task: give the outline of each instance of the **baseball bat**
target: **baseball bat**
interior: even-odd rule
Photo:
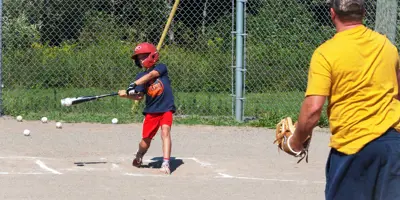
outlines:
[[[157,46],[157,48],[158,52],[161,48],[163,42],[165,38],[171,24],[173,18],[177,9],[178,5],[180,1],[181,0],[175,0],[175,2],[171,11],[165,27],[164,28],[162,35]]]
[[[83,96],[71,98],[67,98],[61,99],[61,105],[64,106],[69,106],[79,104],[85,102],[91,101],[106,97],[111,96],[115,96],[119,94],[115,92],[112,92],[114,93],[100,95],[88,96]]]

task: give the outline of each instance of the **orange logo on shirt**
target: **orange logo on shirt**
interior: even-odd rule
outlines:
[[[158,79],[156,80],[154,82],[154,80],[150,82],[150,86],[147,89],[147,95],[152,96],[150,97],[154,98],[161,95],[163,93],[164,89],[163,83]]]

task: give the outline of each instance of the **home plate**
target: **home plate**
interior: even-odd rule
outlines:
[[[52,174],[56,175],[69,174],[102,174],[107,173],[134,176],[156,176],[160,175],[160,169],[163,159],[159,157],[145,157],[141,167],[139,168],[132,166],[132,157],[113,157],[109,158],[103,157],[80,157],[58,158],[21,157],[0,157],[0,175],[21,174]],[[171,175],[181,177],[214,177],[216,174],[212,164],[203,161],[193,157],[174,157],[170,159]]]
[[[175,157],[170,159],[171,175],[175,176],[186,177],[194,177],[192,176],[201,177],[214,177],[214,172],[211,164],[203,162],[196,158],[192,157]],[[125,175],[134,176],[157,176],[161,173],[159,171],[163,161],[163,159],[159,157],[144,157],[144,159],[141,168],[131,167]],[[131,164],[130,162],[125,164]]]
[[[67,160],[62,161],[62,163],[54,164],[59,166],[61,171],[62,171],[69,174],[94,173],[98,173],[98,172],[102,173],[107,172],[113,173],[114,172],[120,172],[121,169],[119,165],[119,162],[115,161],[110,161],[96,157],[88,157],[84,158],[70,158]]]

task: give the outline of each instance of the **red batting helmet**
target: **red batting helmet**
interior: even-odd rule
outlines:
[[[138,67],[142,67],[149,68],[155,65],[156,63],[159,59],[159,55],[157,50],[155,46],[152,44],[145,42],[144,42],[137,45],[134,50],[134,53],[131,58],[133,59],[138,66]],[[139,60],[137,60],[137,55],[139,55],[140,54],[149,54],[148,57],[141,62],[141,64]]]

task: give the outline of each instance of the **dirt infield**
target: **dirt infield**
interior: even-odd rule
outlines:
[[[19,122],[9,117],[0,117],[0,175],[2,199],[117,199],[192,199],[197,200],[224,199],[236,200],[241,199],[296,199],[319,200],[324,198],[325,177],[324,176],[325,164],[328,153],[329,132],[324,129],[315,130],[309,153],[309,163],[296,164],[297,159],[279,153],[273,142],[275,131],[262,128],[195,126],[173,125],[172,132],[172,162],[173,172],[170,176],[157,173],[162,154],[160,134],[156,136],[146,156],[145,166],[139,169],[130,166],[141,135],[141,124],[95,124],[85,123],[63,124],[63,129],[56,129],[54,120],[44,124],[39,121],[27,121]],[[23,136],[24,128],[32,131],[30,136]],[[83,162],[85,166],[78,166],[76,162]]]

